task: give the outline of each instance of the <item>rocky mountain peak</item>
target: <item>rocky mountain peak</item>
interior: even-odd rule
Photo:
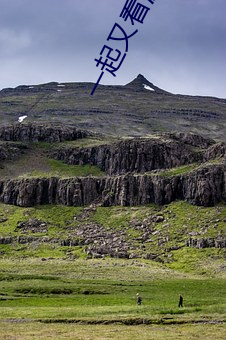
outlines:
[[[125,85],[125,87],[134,89],[137,91],[148,91],[153,93],[162,94],[170,94],[170,93],[158,87],[148,80],[141,74],[139,74],[136,78],[129,83]]]

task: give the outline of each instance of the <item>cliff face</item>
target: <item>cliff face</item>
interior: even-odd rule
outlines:
[[[183,177],[182,182],[182,198],[188,201],[193,204],[197,205],[206,206],[210,206],[215,204],[223,199],[224,201],[226,198],[226,165],[222,165],[213,165],[207,166],[202,168],[197,171],[192,172]]]
[[[24,153],[27,148],[26,145],[20,144],[14,144],[2,143],[4,144],[0,144],[0,161],[6,160],[11,159],[9,160],[13,160],[16,158],[22,153]]]
[[[221,142],[223,143],[218,143],[213,145],[207,149],[204,153],[204,161],[209,160],[214,158],[225,157],[226,155],[226,143],[225,143]]]
[[[175,167],[186,164],[195,162],[201,160],[201,152],[195,152],[188,146],[179,141],[154,139],[134,140],[128,140],[110,145],[105,145],[83,148],[66,148],[55,151],[52,155],[55,158],[69,164],[90,164],[98,166],[109,175],[116,175],[134,172],[138,173],[142,173],[154,170],[155,169],[162,169]]]
[[[6,141],[39,142],[37,141],[54,142],[60,142],[68,140],[75,140],[80,138],[84,138],[92,134],[85,131],[79,130],[74,127],[64,126],[65,127],[51,125],[51,126],[32,124],[16,124],[0,127],[0,140]]]
[[[226,198],[226,183],[225,178],[226,164],[216,164],[200,167],[186,174],[168,177],[154,170],[168,169],[196,162],[200,162],[219,157],[224,157],[226,153],[226,147],[224,143],[214,144],[213,140],[190,134],[178,134],[168,134],[147,139],[133,139],[121,141],[112,144],[81,148],[66,147],[55,149],[52,153],[51,157],[69,164],[88,164],[95,165],[107,173],[107,177],[87,177],[62,179],[56,177],[48,178],[14,179],[0,181],[0,202],[22,206],[32,206],[38,204],[58,204],[78,206],[86,205],[99,201],[104,205],[119,205],[128,206],[148,204],[153,202],[162,205],[177,199],[182,199],[197,205],[210,206]],[[57,142],[86,137],[87,133],[74,128],[64,127],[60,128],[27,124],[20,124],[5,128],[0,128],[0,139],[14,141],[38,141]],[[2,142],[0,146],[0,160],[11,159],[26,148],[26,145],[15,143]]]
[[[174,133],[169,133],[163,134],[171,139],[176,140],[184,144],[190,145],[196,147],[203,149],[206,149],[212,145],[216,143],[215,142],[213,139],[194,134],[189,133],[185,133],[178,132]]]
[[[98,178],[93,177],[81,178],[59,179],[60,178],[8,180],[4,182],[0,182],[0,200],[5,203],[23,206],[32,206],[38,204],[58,204],[78,206],[90,204],[98,200],[105,206],[114,205],[130,206],[146,204],[154,202],[161,205],[169,203],[176,199],[183,199],[194,204],[206,206],[212,205],[225,198],[226,194],[226,165],[212,165],[205,168],[190,173],[190,174],[166,178],[158,176],[136,175],[127,175]]]

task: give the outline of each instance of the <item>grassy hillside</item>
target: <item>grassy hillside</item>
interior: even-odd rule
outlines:
[[[41,142],[36,143],[32,143],[24,144],[26,148],[22,155],[19,155],[16,159],[10,160],[1,161],[0,172],[0,176],[2,179],[7,178],[14,178],[21,177],[25,178],[38,177],[43,178],[56,176],[57,177],[65,178],[77,176],[81,176],[84,177],[92,175],[93,176],[102,176],[105,174],[96,166],[88,165],[68,165],[60,161],[50,158],[49,154],[55,147],[59,147],[58,144]],[[82,147],[83,145],[98,144],[104,143],[104,140],[94,139],[80,139],[82,140],[61,143],[60,147],[69,146],[78,146]],[[13,142],[12,145],[17,143]]]
[[[98,207],[92,211],[79,207],[52,206],[46,205],[30,208],[24,208],[0,204],[0,237],[13,237],[14,241],[9,244],[1,244],[1,257],[12,256],[18,258],[31,256],[32,257],[46,258],[46,257],[67,259],[86,258],[87,245],[83,241],[83,237],[88,238],[87,234],[82,235],[87,225],[91,226],[93,240],[90,240],[90,246],[98,246],[99,242],[108,241],[114,236],[130,246],[131,257],[144,257],[151,256],[155,261],[163,263],[166,267],[192,273],[206,274],[212,276],[225,277],[224,261],[225,249],[209,248],[200,249],[187,247],[187,243],[190,238],[196,239],[205,238],[216,238],[220,235],[225,239],[226,208],[224,204],[209,208],[196,207],[184,202],[177,201],[161,208],[153,205],[138,207]],[[142,224],[154,216],[160,217],[160,222],[155,222],[150,225],[150,239],[144,242]],[[18,237],[33,238],[32,242],[20,244],[16,241]],[[76,246],[62,245],[64,240],[74,241]],[[36,228],[31,225],[36,219],[38,224]],[[26,222],[23,227],[18,226],[21,221]],[[99,236],[98,228],[102,232]]]

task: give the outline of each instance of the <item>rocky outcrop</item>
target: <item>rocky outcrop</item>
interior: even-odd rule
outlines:
[[[22,144],[4,143],[3,141],[0,145],[0,161],[7,160],[13,160],[19,157],[17,156],[24,152],[27,148],[27,146]]]
[[[15,232],[19,232],[17,236],[0,237],[0,244],[17,244],[30,245],[34,248],[42,244],[54,244],[54,246],[69,247],[66,251],[66,256],[73,257],[71,253],[73,251],[71,247],[78,246],[82,247],[88,258],[103,258],[106,256],[121,258],[134,258],[141,257],[167,263],[172,254],[166,254],[173,250],[177,250],[185,246],[197,248],[201,249],[206,248],[217,248],[221,249],[226,248],[226,240],[225,235],[220,233],[215,237],[195,238],[188,235],[197,234],[194,232],[186,234],[186,239],[184,245],[175,245],[167,247],[170,237],[167,233],[164,236],[162,232],[166,227],[169,232],[170,223],[163,224],[161,229],[156,228],[157,224],[166,221],[164,216],[160,211],[156,214],[147,216],[142,222],[135,218],[130,221],[128,225],[120,229],[108,227],[89,221],[88,223],[84,220],[76,226],[69,226],[65,227],[68,233],[67,236],[52,237],[48,235],[47,223],[38,219],[31,218],[22,222],[18,222]],[[150,253],[150,244],[158,244],[158,250]],[[94,208],[89,208],[94,212],[97,210]]]
[[[47,223],[38,219],[32,218],[31,217],[28,221],[24,221],[18,222],[15,232],[19,230],[21,234],[32,233],[45,233],[49,230],[48,229]]]
[[[172,139],[179,141],[184,144],[186,144],[203,149],[206,149],[212,145],[216,143],[215,142],[213,139],[201,136],[196,134],[190,133],[174,132],[176,133],[166,133],[162,135],[168,136],[171,140]]]
[[[89,204],[94,200],[98,198],[101,193],[101,187],[102,181],[97,178],[81,178],[61,179],[53,177],[48,179],[43,178],[39,179],[34,179],[8,180],[0,182],[0,200],[5,203],[22,206],[31,206],[39,204],[58,204],[80,206]]]
[[[13,237],[9,236],[10,237],[0,237],[0,244],[11,244],[13,241]]]
[[[183,176],[182,181],[182,198],[191,203],[196,205],[205,206],[210,206],[215,204],[223,199],[226,199],[226,165],[222,165],[212,165],[206,166],[201,168],[196,171],[193,171],[188,174]]]
[[[216,158],[221,158],[226,156],[226,143],[222,142],[213,145],[207,149],[204,153],[204,161],[207,161]]]
[[[202,238],[198,239],[190,238],[187,243],[186,245],[190,247],[202,249],[205,248],[215,247],[216,248],[226,248],[226,239],[222,237],[219,237],[215,238]]]
[[[84,148],[62,148],[56,151],[50,156],[69,164],[87,164],[96,165],[108,174],[111,175],[115,175],[129,173],[133,172],[140,173],[151,171],[155,169],[163,169],[175,167],[186,164],[202,160],[202,156],[201,152],[195,152],[188,146],[180,142],[166,139],[151,138],[153,139],[137,139],[121,141],[110,145],[103,145]]]
[[[81,206],[90,204],[98,200],[102,200],[102,204],[106,206],[115,205],[130,206],[134,206],[146,204],[153,202],[160,205],[166,204],[177,199],[182,199],[197,205],[210,206],[225,198],[226,194],[226,175],[226,165],[218,164],[198,169],[188,174],[171,177],[162,177],[158,175],[136,175],[132,174],[99,178],[95,177],[62,179],[53,177],[53,178],[10,180],[0,181],[0,202],[22,206],[31,206],[39,204],[59,204],[73,206]]]
[[[60,204],[74,206],[88,205],[97,201],[106,206],[117,205],[128,206],[148,204],[152,202],[160,205],[169,203],[177,199],[182,199],[197,205],[210,206],[226,198],[225,164],[214,164],[200,167],[183,175],[165,177],[159,170],[172,168],[206,159],[212,159],[217,155],[222,158],[225,154],[225,147],[224,143],[212,145],[212,141],[192,134],[175,134],[174,138],[169,134],[165,136],[158,136],[147,139],[130,139],[107,145],[101,145],[83,148],[64,147],[53,151],[52,157],[70,164],[87,164],[96,165],[109,175],[101,178],[90,177],[61,179],[56,177],[49,178],[11,179],[0,181],[0,202],[22,206],[33,206],[37,204]],[[0,129],[0,137],[4,138],[36,141],[40,140],[51,141],[61,141],[67,139],[74,139],[86,136],[76,129],[47,127],[22,124],[6,129]],[[2,142],[2,148],[0,145],[0,160],[7,159],[10,150],[17,154],[19,149],[19,144],[10,142]],[[208,149],[201,149],[208,146]]]
[[[30,124],[26,124],[17,124],[0,127],[0,140],[7,141],[18,141],[29,142],[27,141],[34,142],[42,141],[49,142],[60,142],[70,140],[75,140],[80,138],[84,138],[92,134],[85,131],[79,130],[73,126],[56,126],[52,125],[50,126],[46,125]]]

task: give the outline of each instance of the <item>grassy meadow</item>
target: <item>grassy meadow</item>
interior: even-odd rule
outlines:
[[[194,237],[214,237],[225,234],[226,207],[222,203],[215,207],[205,208],[192,206],[185,202],[179,201],[163,207],[152,205],[137,207],[98,207],[84,216],[85,208],[48,205],[26,208],[0,204],[0,238],[12,237],[14,241],[9,244],[0,244],[0,339],[107,339],[194,339],[225,339],[226,329],[226,298],[225,253],[224,249],[210,248],[200,249],[187,247],[186,242],[190,232],[195,232]],[[109,230],[126,230],[127,240],[136,246],[140,258],[126,259],[109,258],[89,259],[84,250],[86,246],[64,246],[50,240],[74,238],[73,230],[79,229],[81,224],[96,223]],[[131,221],[139,222],[155,214],[164,216],[165,221],[154,224],[152,242],[141,248],[137,240],[140,231],[132,228]],[[22,229],[16,227],[20,221],[28,221],[36,218],[47,225],[43,230]],[[142,251],[159,255],[159,261],[153,261],[142,258]],[[25,244],[16,242],[18,237],[33,237],[33,242]],[[143,301],[142,306],[136,306],[136,292],[141,294]],[[184,308],[178,308],[179,293],[184,296]],[[159,244],[159,238],[168,239],[167,243]],[[44,242],[47,237],[51,242]]]
[[[62,161],[49,158],[47,151],[45,149],[45,145],[43,142],[42,144],[34,143],[33,147],[25,154],[24,154],[15,160],[8,160],[3,162],[4,166],[0,168],[0,174],[1,178],[33,178],[37,177],[42,178],[56,177],[65,178],[80,176],[80,177],[93,176],[102,176],[106,174],[100,169],[96,166],[87,164],[83,165],[68,165]]]
[[[30,323],[26,323],[26,329],[23,324],[12,324],[0,323],[1,327],[1,332],[0,339],[7,339],[28,340],[32,339],[36,340],[43,339],[62,339],[85,340],[131,340],[135,339],[150,340],[158,340],[167,339],[171,340],[180,339],[184,339],[188,340],[192,339],[225,340],[225,329],[223,325],[217,325],[213,324],[209,325],[204,325],[196,324],[163,326],[147,325],[138,326],[114,325],[100,325],[62,324],[53,324],[49,325],[38,323]]]
[[[74,339],[164,339],[167,333],[168,338],[182,338],[191,339],[201,333],[200,338],[214,339],[213,334],[218,335],[217,339],[223,339],[226,330],[225,326],[226,316],[226,300],[225,279],[217,278],[216,279],[178,272],[166,268],[160,264],[143,260],[122,260],[116,259],[84,260],[80,259],[73,261],[58,259],[50,259],[26,258],[22,259],[8,258],[0,260],[1,273],[0,278],[0,318],[1,332],[0,339],[28,339],[49,338],[62,339],[66,337]],[[184,298],[184,308],[178,308],[178,296],[181,292]],[[136,292],[141,294],[143,301],[142,306],[136,306]]]

